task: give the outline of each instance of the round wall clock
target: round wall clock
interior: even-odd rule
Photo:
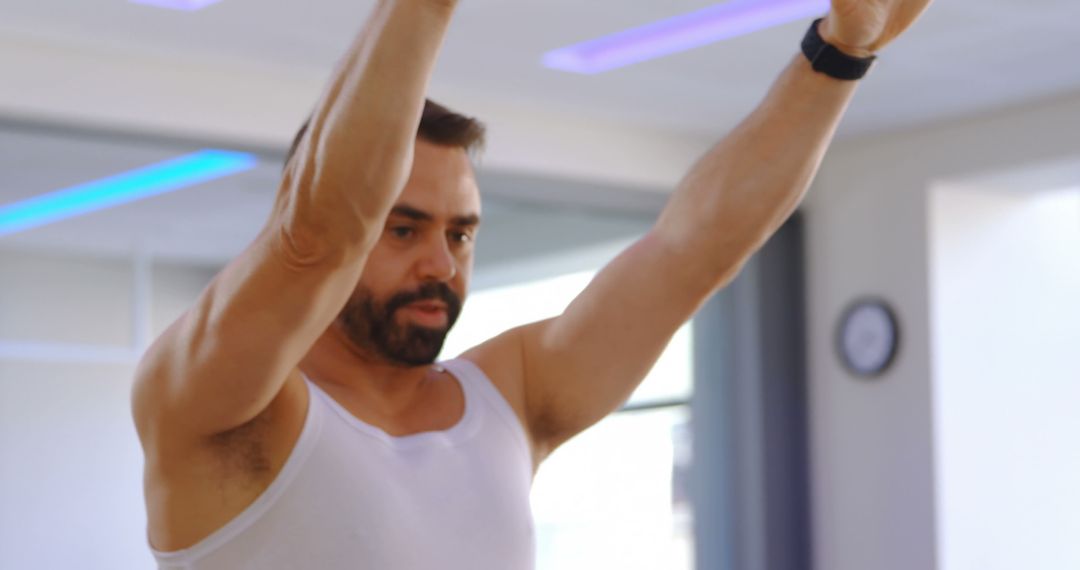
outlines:
[[[844,313],[840,321],[837,337],[837,348],[842,361],[847,369],[853,374],[862,378],[872,378],[880,376],[892,365],[899,348],[900,334],[898,323],[894,312],[886,302],[876,299],[862,299],[852,304]]]

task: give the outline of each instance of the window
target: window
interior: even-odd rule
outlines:
[[[686,477],[690,461],[689,399],[692,382],[691,330],[689,324],[679,331],[662,357],[628,403],[628,410],[616,413],[562,446],[542,466],[534,483],[532,500],[537,529],[538,570],[593,570],[597,568],[690,570],[693,566],[693,531]],[[457,354],[510,328],[560,314],[597,272],[590,270],[480,291],[471,295],[459,322],[447,341],[445,354]]]

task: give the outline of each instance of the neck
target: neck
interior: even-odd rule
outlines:
[[[434,374],[442,369],[436,365],[411,366],[387,362],[356,346],[335,326],[331,326],[315,343],[300,364],[301,371],[320,386],[330,385],[349,392],[369,402],[378,403],[384,410],[399,410],[407,407],[419,396]]]

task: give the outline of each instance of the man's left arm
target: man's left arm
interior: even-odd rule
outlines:
[[[806,57],[799,55],[784,71],[760,106],[709,152],[691,170],[673,194],[657,222],[650,232],[607,265],[561,316],[512,330],[503,340],[513,342],[523,378],[523,398],[529,431],[541,457],[574,435],[616,410],[632,394],[673,336],[710,295],[733,280],[745,263],[789,217],[806,193],[856,87],[856,82],[836,79],[814,71]],[[827,41],[854,56],[874,52],[909,26],[931,0],[833,0],[833,11],[819,29]]]

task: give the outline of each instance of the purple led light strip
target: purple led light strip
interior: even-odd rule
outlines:
[[[638,63],[754,32],[793,21],[823,14],[829,10],[830,0],[732,0],[712,7],[549,52],[543,57],[543,64],[549,68],[584,74],[594,74]]]
[[[129,0],[130,3],[145,5],[175,10],[186,11],[195,11],[200,10],[210,5],[220,2],[222,0]]]

